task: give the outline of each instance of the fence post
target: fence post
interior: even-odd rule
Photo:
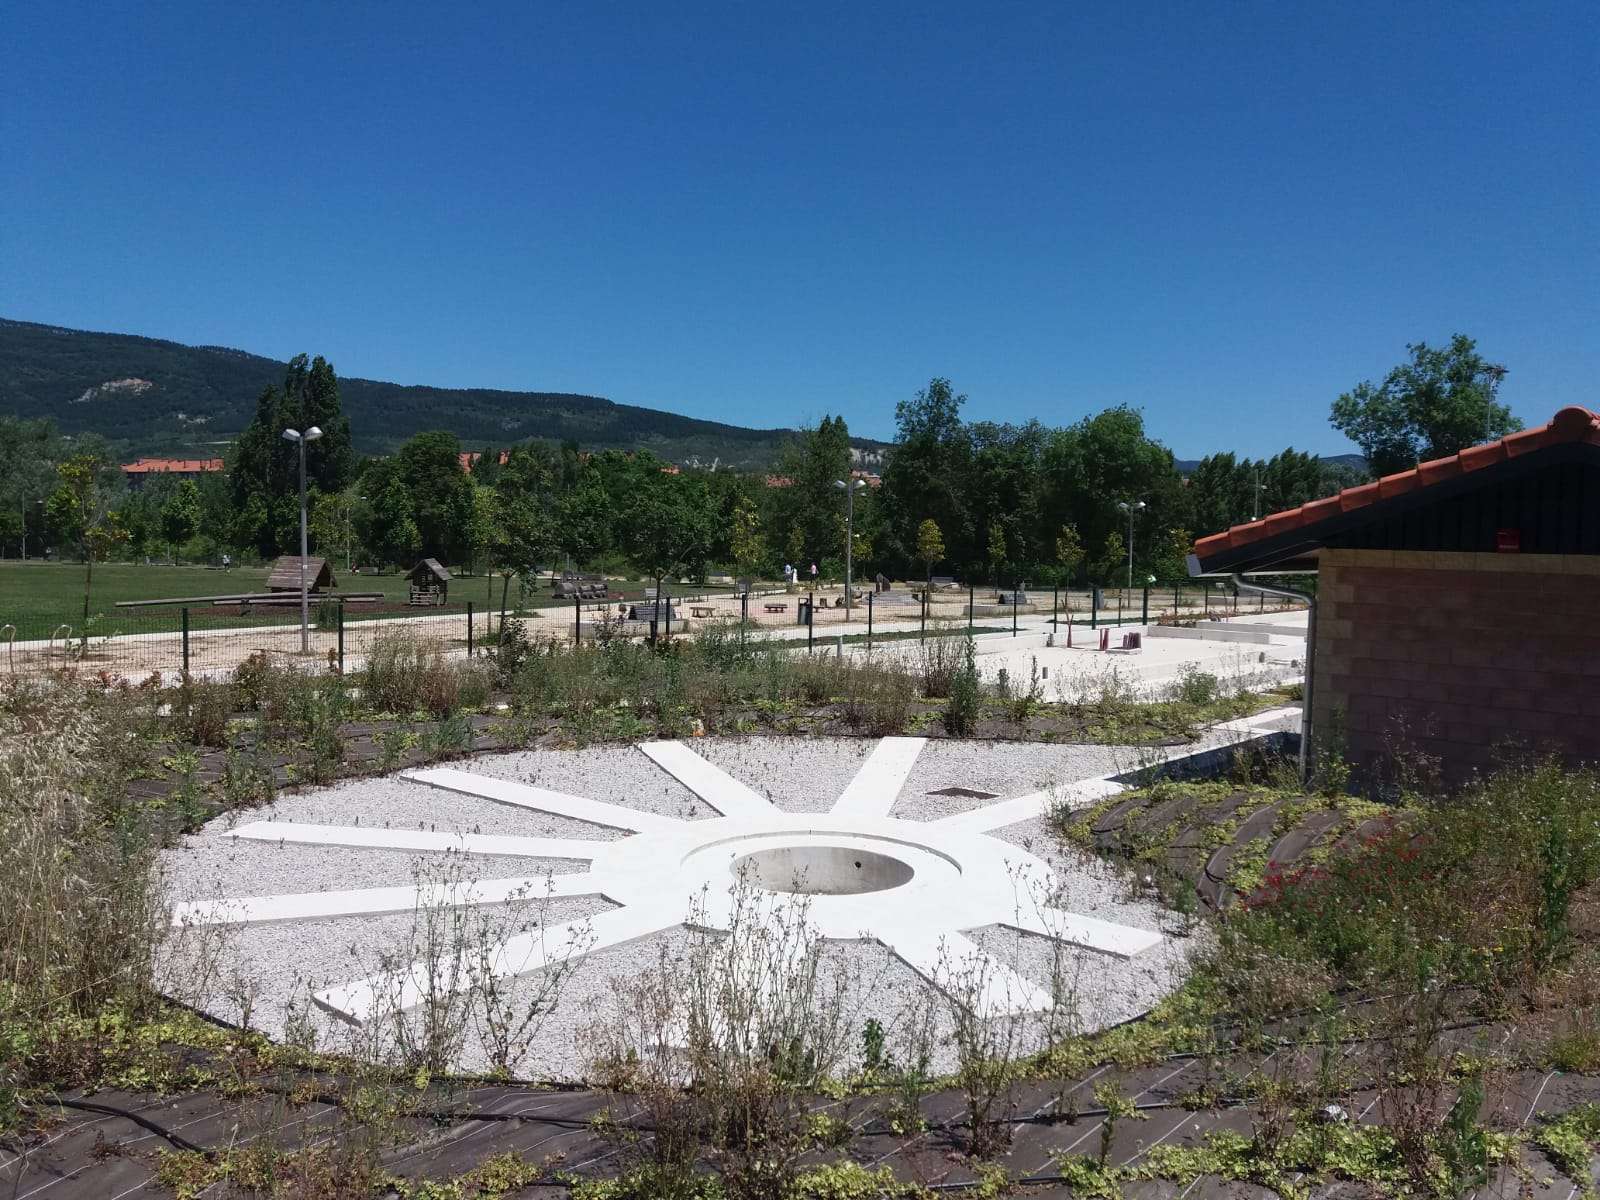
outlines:
[[[815,594],[813,590],[808,593],[807,610],[807,635],[808,653],[812,652],[814,645],[814,628]]]
[[[1056,631],[1059,625],[1059,584],[1053,585],[1052,594],[1052,634]]]
[[[469,599],[467,603],[467,650],[469,659],[474,655],[474,631],[473,627],[474,607],[473,602]]]
[[[1203,616],[1209,618],[1209,603],[1210,589],[1203,586],[1202,594],[1203,604]]]
[[[1141,624],[1148,625],[1149,599],[1150,589],[1148,585],[1143,588],[1142,599]]]
[[[1120,628],[1123,622],[1124,593],[1124,589],[1118,587],[1117,592],[1117,627]]]
[[[581,645],[581,599],[574,595],[575,644],[575,648]]]
[[[341,596],[338,601],[337,630],[337,652],[339,672],[342,677],[345,672],[345,598]]]
[[[747,590],[741,594],[741,653],[745,648],[748,623],[749,590]]]
[[[868,592],[868,604],[867,647],[869,655],[872,647],[873,627],[874,598],[877,591]]]
[[[1265,593],[1258,593],[1258,613],[1264,613],[1264,609]]]
[[[666,603],[664,625],[664,635],[666,640],[670,643],[671,630],[671,604],[670,593],[666,597]],[[661,592],[667,589],[664,587],[658,590],[657,602],[658,606],[662,603],[662,599]]]
[[[1018,607],[1019,597],[1018,586],[1014,583],[1013,588],[1012,603],[1013,611],[1013,635],[1015,638],[1018,634]]]
[[[969,581],[968,631],[968,636],[971,637],[973,632],[975,599],[975,585]]]
[[[190,631],[189,608],[185,605],[181,610],[182,664],[183,673],[186,677],[190,671]]]
[[[1091,583],[1090,587],[1091,595],[1091,630],[1095,630],[1098,626],[1098,605],[1101,598],[1101,594],[1098,588]]]

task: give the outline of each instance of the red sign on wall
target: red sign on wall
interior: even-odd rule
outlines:
[[[1508,552],[1513,553],[1520,552],[1520,529],[1499,529],[1496,534],[1496,548],[1498,552]]]

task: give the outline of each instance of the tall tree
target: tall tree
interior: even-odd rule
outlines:
[[[25,420],[0,414],[0,544],[16,541],[21,558],[28,557],[28,538],[42,535],[43,529],[41,505],[51,494],[59,480],[54,464],[60,456],[60,442],[53,423],[47,419]]]
[[[174,559],[181,546],[189,541],[198,532],[203,515],[199,488],[193,480],[182,480],[170,493],[160,511],[161,535],[171,549]]]
[[[824,416],[817,426],[803,431],[783,448],[776,472],[789,481],[787,486],[772,489],[768,498],[770,527],[779,532],[786,547],[801,561],[843,560],[845,536],[845,497],[835,482],[849,479],[852,459],[847,425],[843,417]]]
[[[899,570],[919,560],[916,541],[921,521],[934,520],[959,563],[970,564],[980,536],[968,507],[967,496],[973,450],[971,434],[960,415],[967,398],[954,392],[948,379],[935,378],[913,398],[896,404],[897,437],[883,470],[883,503],[886,511],[879,538],[878,555]]]
[[[1110,556],[1107,546],[1113,534],[1126,569],[1127,515],[1118,507],[1119,501],[1144,501],[1135,531],[1137,556],[1149,555],[1149,540],[1139,537],[1139,530],[1183,525],[1186,512],[1185,490],[1170,450],[1146,435],[1142,415],[1135,409],[1121,406],[1108,409],[1051,434],[1044,452],[1045,494],[1041,507],[1051,528],[1069,522],[1076,524],[1097,568]]]
[[[411,519],[416,526],[422,555],[436,558],[446,563],[458,563],[466,557],[473,511],[472,480],[461,468],[461,447],[456,435],[447,431],[428,431],[410,438],[396,454],[397,466],[406,485]]]
[[[1456,333],[1447,347],[1435,349],[1422,342],[1406,346],[1411,360],[1392,369],[1380,383],[1364,382],[1338,397],[1331,408],[1331,423],[1360,447],[1374,473],[1384,475],[1411,468],[1421,461],[1452,455],[1466,447],[1516,431],[1523,426],[1506,405],[1499,403],[1496,395],[1506,369],[1481,357],[1472,338]]]
[[[490,551],[495,564],[526,581],[540,567],[548,566],[559,551],[561,540],[551,501],[551,472],[547,454],[540,446],[520,445],[510,450],[507,462],[498,470],[494,487],[495,507],[494,538]]]
[[[323,436],[305,446],[308,490],[326,493],[344,489],[353,480],[356,466],[348,419],[342,414],[337,377],[331,364],[320,356],[309,362],[303,353],[289,362],[282,388],[267,387],[258,398],[255,417],[234,444],[228,470],[233,486],[236,536],[265,556],[298,550],[298,446],[282,437],[284,429],[320,428]]]
[[[662,579],[685,573],[696,576],[704,575],[706,558],[714,536],[714,513],[706,487],[701,479],[685,475],[667,475],[658,471],[640,484],[627,509],[625,522],[627,554],[634,566],[659,584]]]
[[[102,453],[88,452],[75,455],[57,466],[59,482],[46,504],[49,523],[59,537],[74,544],[80,552],[85,565],[81,638],[87,641],[93,565],[96,560],[104,557],[114,545],[126,539],[127,534],[113,506],[118,495],[121,471]]]

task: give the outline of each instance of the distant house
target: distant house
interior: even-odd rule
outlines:
[[[1570,764],[1600,760],[1600,415],[1570,406],[1542,425],[1197,541],[1188,563],[1192,575],[1232,577],[1313,571],[1319,576],[1310,621],[1305,701],[1312,753],[1338,747],[1359,770],[1383,769],[1393,754],[1436,759],[1447,779],[1493,768],[1509,744],[1555,753]]]
[[[277,559],[270,573],[267,585],[268,592],[299,592],[301,585],[299,556],[284,555]],[[322,557],[308,556],[305,560],[305,578],[308,592],[319,593],[337,586],[328,561]]]
[[[198,459],[143,458],[134,462],[122,465],[121,469],[131,490],[139,490],[149,478],[156,475],[171,476],[179,479],[194,480],[205,474],[223,472],[224,460],[220,458]]]
[[[408,574],[409,587],[408,604],[420,606],[443,605],[447,601],[450,573],[436,558],[428,557],[418,562]]]
[[[482,451],[465,451],[459,453],[458,459],[462,473],[470,473],[482,456]],[[504,466],[509,462],[510,451],[502,449],[498,454],[498,464]]]

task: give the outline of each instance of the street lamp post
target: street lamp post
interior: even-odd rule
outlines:
[[[835,480],[835,486],[844,490],[847,500],[846,572],[845,589],[846,624],[851,620],[853,608],[852,585],[853,561],[853,498],[856,491],[866,486],[865,480],[856,479],[852,482],[847,480]]]
[[[1134,517],[1136,512],[1145,508],[1146,504],[1141,500],[1132,502],[1124,501],[1118,501],[1117,506],[1128,514],[1128,530],[1127,549],[1128,553],[1127,572],[1127,587],[1131,591],[1133,570],[1134,550]]]
[[[1252,524],[1260,519],[1260,496],[1266,485],[1261,481],[1259,468],[1254,472],[1253,495],[1253,501]]]
[[[295,443],[298,447],[299,473],[300,536],[299,581],[301,620],[301,655],[309,654],[309,612],[306,564],[308,549],[307,495],[306,486],[306,444],[321,437],[322,433],[319,427],[312,426],[302,431],[285,428],[282,433],[283,438]]]

